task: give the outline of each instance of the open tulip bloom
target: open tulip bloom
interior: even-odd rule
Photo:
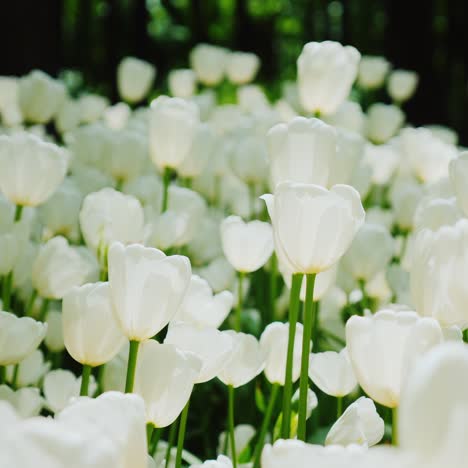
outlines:
[[[34,69],[23,77],[0,77],[0,467],[141,468],[155,467],[258,468],[466,468],[468,403],[468,271],[468,152],[460,151],[457,132],[443,126],[412,127],[405,113],[404,104],[415,93],[419,78],[413,71],[394,69],[384,56],[362,56],[354,47],[328,41],[306,43],[297,61],[297,81],[284,83],[276,102],[256,80],[262,58],[251,52],[233,51],[211,44],[196,44],[186,61],[163,77],[168,95],[161,94],[156,64],[125,56],[116,69],[117,103],[84,87],[79,96],[69,91],[71,84]]]

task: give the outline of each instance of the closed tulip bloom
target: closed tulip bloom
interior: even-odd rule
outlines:
[[[402,103],[406,101],[412,97],[418,84],[419,78],[416,72],[405,70],[394,70],[389,76],[387,84],[387,90],[390,96],[395,102]]]
[[[110,297],[108,283],[87,284],[73,289],[63,298],[62,316],[64,340],[65,346],[69,354],[77,361],[84,365],[95,367],[110,361],[118,352],[124,343],[125,339],[114,317]]]
[[[16,411],[19,416],[24,419],[36,417],[40,414],[44,404],[44,400],[42,397],[38,388],[29,387],[21,388],[16,391],[5,385],[0,385],[0,401],[7,401]]]
[[[0,365],[16,364],[20,362],[32,353],[39,345],[44,338],[47,330],[47,325],[28,317],[23,317],[19,318],[15,315],[10,313],[1,311],[0,314]]]
[[[466,182],[468,175],[468,151],[460,153],[459,157],[451,161],[449,165],[450,180],[456,195],[457,201],[465,216],[468,216],[468,188]]]
[[[458,205],[455,197],[449,198],[438,198],[426,197],[421,200],[416,209],[414,215],[414,222],[415,232],[425,228],[435,231],[445,225],[454,225],[464,216]]]
[[[101,118],[105,110],[109,105],[108,99],[102,96],[95,94],[83,94],[79,99],[80,110],[81,116],[81,122],[86,123],[92,123],[96,121]]]
[[[5,76],[0,76],[0,115],[3,125],[13,127],[22,123],[22,118],[21,112],[19,106],[18,99],[19,79],[15,77]]]
[[[405,115],[399,107],[392,105],[388,105],[381,103],[375,103],[369,107],[366,129],[366,134],[370,140],[376,143],[385,143],[396,134],[403,124],[405,119]]]
[[[372,170],[371,179],[375,185],[384,185],[390,182],[391,179],[398,167],[400,162],[400,155],[392,146],[383,144],[384,145],[375,145],[368,143],[365,148],[364,161]]]
[[[135,380],[134,392],[138,394],[144,399],[146,407],[146,420],[158,428],[166,427],[175,421],[189,400],[193,387],[199,375],[202,365],[200,359],[193,354],[184,352],[169,344],[160,344],[153,340],[141,344],[137,366]]]
[[[342,259],[342,263],[345,269],[352,274],[355,279],[367,282],[374,278],[376,274],[384,269],[388,264],[393,256],[395,249],[394,240],[389,231],[381,225],[368,223],[365,223],[357,233],[349,249]],[[369,251],[373,254],[369,255]]]
[[[418,233],[414,241],[412,255],[412,263],[410,272],[411,290],[412,299],[419,314],[435,318],[444,326],[456,325],[465,330],[468,326],[468,315],[465,305],[468,298],[468,291],[465,285],[465,278],[467,266],[468,226],[468,220],[464,218],[453,225],[442,226],[437,230],[424,229]]]
[[[327,186],[330,166],[336,157],[337,145],[337,133],[335,129],[318,119],[307,119],[303,117],[296,117],[287,124],[282,123],[275,125],[267,134],[271,166],[271,184],[273,189],[281,182],[290,181]]]
[[[142,341],[150,338],[157,334],[175,315],[187,291],[191,276],[191,270],[190,263],[187,257],[175,255],[167,256],[159,250],[135,244],[126,247],[120,243],[116,242],[110,247],[108,256],[110,293],[115,315],[120,327],[124,334],[129,340]]]
[[[378,56],[362,56],[359,66],[357,83],[363,88],[368,89],[376,89],[383,85],[386,76],[390,69],[391,65],[384,57]]]
[[[73,287],[83,285],[87,280],[91,271],[90,263],[84,258],[77,247],[70,246],[67,240],[63,236],[58,236],[53,238],[41,247],[40,251],[33,264],[32,271],[32,279],[34,287],[42,297],[49,299],[62,299]]]
[[[52,143],[45,142],[30,133],[17,133],[10,136],[0,134],[0,165],[2,169],[0,173],[0,190],[14,204],[24,206],[37,206],[46,201],[55,191],[62,182],[67,171],[68,161],[68,151]]]
[[[226,385],[236,388],[246,384],[256,377],[263,369],[265,365],[265,354],[256,338],[254,336],[242,333],[238,333],[231,330],[223,332],[230,336],[233,341],[233,347],[230,355],[226,360],[225,365],[217,377]]]
[[[349,406],[338,420],[334,423],[327,436],[325,443],[327,445],[338,445],[347,446],[353,444],[364,445],[370,447],[379,443],[382,439],[384,435],[384,422],[377,412],[374,402],[370,398],[361,397]]]
[[[252,82],[260,66],[260,60],[256,54],[243,52],[232,52],[228,58],[226,72],[228,78],[232,83],[240,85]]]
[[[363,135],[364,133],[366,116],[360,104],[346,99],[338,108],[335,112],[327,116],[323,116],[323,120],[327,123],[341,129],[348,130]]]
[[[268,171],[268,157],[266,145],[263,138],[260,138],[254,135],[246,135],[240,139],[233,151],[231,158],[231,166],[235,174],[243,181],[252,186],[262,183],[265,179],[265,175]]]
[[[117,82],[119,93],[123,100],[132,103],[140,102],[148,93],[153,83],[156,74],[156,70],[154,66],[147,62],[134,57],[125,57],[120,63],[117,70]]]
[[[174,320],[190,323],[200,328],[218,328],[224,321],[228,315],[232,307],[234,299],[233,294],[229,291],[223,291],[215,295],[207,281],[196,275],[192,275],[187,292],[175,316]]]
[[[357,75],[360,58],[360,53],[352,46],[342,46],[339,42],[328,41],[322,42],[310,42],[305,45],[297,61],[299,94],[302,106],[309,112],[319,112],[326,115],[335,112],[341,103],[348,97],[353,83]]]
[[[152,102],[150,112],[150,127],[149,131],[150,153],[153,163],[161,170],[165,168],[177,169],[183,162],[190,150],[196,135],[199,122],[199,111],[195,104],[180,98],[172,98],[165,96],[160,96]]]
[[[268,261],[274,250],[272,229],[270,224],[256,220],[246,223],[240,217],[234,216],[230,216],[221,223],[221,237],[224,254],[232,266],[239,272],[249,273],[257,270],[263,266]]]
[[[463,468],[466,464],[465,444],[466,426],[464,422],[467,415],[466,395],[468,390],[468,350],[465,344],[458,343],[449,343],[434,349],[423,358],[409,379],[402,398],[399,423],[401,446],[406,450],[416,454],[422,465],[434,468],[441,466],[448,466],[455,468]]]
[[[36,386],[39,381],[48,371],[50,369],[51,363],[44,360],[44,355],[40,349],[36,349],[18,364],[18,368],[15,383],[17,387]],[[13,364],[7,368],[7,374],[9,382],[13,382],[15,370]]]
[[[89,398],[79,398],[59,414],[58,421],[66,424],[70,429],[74,428],[78,432],[85,432],[89,428],[98,429],[113,442],[114,448],[118,455],[119,467],[126,468],[147,468],[147,445],[145,425],[145,412],[143,400],[136,395],[124,394],[117,392],[106,392],[95,399]]]
[[[320,390],[329,395],[336,397],[342,397],[349,394],[355,389],[357,382],[346,348],[339,352],[328,351],[311,355],[309,367],[309,375],[311,379]]]
[[[169,72],[168,77],[168,85],[170,93],[172,96],[186,99],[192,97],[196,91],[196,87],[197,77],[194,71],[190,69],[177,69]]]
[[[39,70],[34,70],[27,75],[21,78],[19,82],[18,95],[19,105],[24,119],[31,122],[40,123],[47,123],[60,108],[66,96],[66,88],[62,82],[55,80],[45,73]]]
[[[108,187],[96,192],[92,193],[86,196],[82,205],[79,217],[81,230],[87,245],[94,250],[97,250],[99,246],[108,246],[113,242],[117,241],[127,244],[141,241],[143,237],[144,217],[144,213],[141,204],[135,197],[125,194]]]
[[[365,215],[358,192],[350,186],[344,185],[336,185],[329,190],[319,186],[285,182],[277,185],[274,196],[270,194],[262,196],[266,203],[273,226],[275,245],[279,257],[287,260],[292,271],[299,273],[319,273],[326,270],[336,263],[346,251],[364,220]]]
[[[223,455],[219,455],[217,459],[215,460],[208,460],[201,464],[194,464],[190,465],[190,468],[232,468],[232,464],[231,460],[227,457]]]
[[[207,44],[199,44],[193,48],[190,54],[190,63],[192,68],[196,74],[198,79],[203,85],[214,86],[220,83],[224,76],[227,61],[230,53],[224,48]]]
[[[443,339],[441,328],[435,319],[427,318],[421,318],[414,312],[397,312],[389,310],[383,310],[370,317],[362,317],[354,316],[349,319],[346,325],[346,340],[348,352],[359,384],[373,400],[385,406],[392,408],[398,407],[402,388],[410,371],[420,357],[433,347],[439,345]]]
[[[266,358],[264,373],[269,382],[273,384],[277,383],[284,386],[288,340],[289,324],[278,322],[274,322],[267,325],[260,338],[260,346]],[[292,382],[297,381],[300,375],[303,334],[303,326],[299,322],[296,326],[296,335],[293,354]]]
[[[71,401],[80,395],[81,377],[77,377],[70,371],[62,369],[58,369],[48,372],[43,381],[43,392],[45,399],[45,405],[52,413],[58,413],[68,406]],[[97,389],[97,385],[93,375],[91,375],[89,385],[89,394],[93,396]]]
[[[44,342],[48,350],[55,352],[60,352],[65,348],[64,342],[62,322],[62,313],[57,310],[49,310],[46,317],[47,329],[47,333],[45,337]]]
[[[196,378],[195,383],[201,383],[206,382],[216,377],[224,366],[227,358],[231,352],[233,344],[230,336],[214,328],[199,328],[192,324],[181,322],[176,322],[170,324],[164,343],[173,345],[179,350],[192,353],[199,358],[202,364],[198,377]]]
[[[55,124],[58,130],[61,134],[65,134],[67,132],[75,130],[79,126],[81,118],[81,111],[80,102],[74,99],[66,98],[58,110],[55,116]]]
[[[131,114],[131,110],[128,104],[120,102],[108,107],[104,112],[103,118],[107,126],[111,129],[115,130],[119,130],[124,129],[129,119]]]
[[[223,256],[216,258],[205,267],[197,269],[197,274],[208,282],[213,291],[217,293],[231,288],[235,280],[235,271],[228,261]]]

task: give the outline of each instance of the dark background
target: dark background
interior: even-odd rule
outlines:
[[[306,41],[330,39],[353,45],[364,54],[384,55],[397,67],[415,70],[422,76],[417,94],[405,107],[410,121],[416,124],[438,123],[450,126],[459,132],[462,143],[468,145],[468,52],[468,22],[466,18],[467,0],[128,0],[47,0],[11,1],[3,0],[1,7],[2,20],[0,30],[0,74],[23,74],[36,67],[55,75],[64,69],[81,70],[86,88],[101,92],[115,99],[115,69],[120,59],[126,55],[134,55],[156,64],[158,71],[157,86],[164,87],[164,77],[170,68],[187,66],[188,53],[195,44],[202,41],[220,44],[233,49],[256,52],[262,59],[260,80],[275,91],[278,79],[295,78],[295,61]]]

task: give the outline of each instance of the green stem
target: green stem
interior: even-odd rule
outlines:
[[[170,427],[168,440],[166,452],[166,461],[165,468],[168,468],[170,464],[171,454],[171,450],[174,444],[175,438],[177,431],[178,424],[178,420],[176,420]]]
[[[19,364],[15,364],[17,365],[14,365],[13,375],[11,385],[14,390],[17,386],[17,382],[19,369]]]
[[[6,382],[6,367],[2,365],[0,365],[0,384],[2,384]]]
[[[106,269],[102,268],[101,269],[99,275],[99,281],[104,282],[106,282],[108,279],[108,273]]]
[[[158,444],[162,433],[162,429],[160,428],[154,428],[154,430],[152,434],[151,441],[149,445],[149,453],[152,457],[153,456],[157,449]]]
[[[126,380],[125,393],[132,393],[133,391],[135,375],[136,365],[138,353],[139,345],[139,341],[130,340],[129,353]]]
[[[50,300],[44,297],[41,306],[41,308],[39,312],[39,316],[38,318],[39,320],[44,322],[46,319],[48,309]]]
[[[5,311],[9,311],[11,302],[11,293],[13,281],[13,272],[11,271],[4,277],[3,284],[2,292],[3,310]]]
[[[164,168],[163,179],[163,197],[161,209],[161,213],[163,213],[167,211],[168,205],[168,192],[170,183],[171,175],[171,170],[168,166]]]
[[[148,449],[149,449],[151,442],[153,432],[155,428],[154,424],[150,422],[149,421],[146,425],[147,443]]]
[[[81,383],[80,392],[80,396],[88,396],[88,391],[89,383],[92,367],[88,365],[84,364],[83,366]]]
[[[283,396],[282,424],[281,435],[283,439],[289,439],[290,433],[291,397],[292,399],[292,373],[294,346],[298,314],[300,302],[300,293],[303,276],[303,274],[297,273],[292,275],[292,282],[290,294],[289,315],[289,330],[287,356],[285,375],[285,382]]]
[[[392,409],[392,445],[397,446],[398,446],[399,442],[398,441],[398,408],[396,407]]]
[[[362,314],[364,314],[364,310],[366,309],[370,309],[370,306],[368,298],[366,293],[365,286],[365,281],[361,279],[358,281],[362,296]]]
[[[228,385],[228,421],[229,429],[230,445],[232,457],[233,468],[237,468],[237,460],[235,440],[234,423],[234,388],[232,385]]]
[[[245,274],[243,272],[239,272],[238,275],[238,297],[236,309],[235,324],[235,331],[239,332],[241,331],[242,323],[242,316],[243,294],[243,279]]]
[[[337,419],[339,419],[343,413],[343,397],[337,397]]]
[[[25,315],[27,316],[31,316],[34,305],[38,294],[36,289],[33,289],[33,290],[30,296],[27,304],[26,307]]]
[[[183,410],[181,414],[179,426],[178,437],[177,447],[176,462],[176,468],[181,468],[182,460],[182,455],[185,437],[187,420],[188,414],[189,409],[190,399],[189,399]]]
[[[15,214],[14,223],[19,222],[21,219],[23,210],[23,206],[21,205],[16,205]]]
[[[269,280],[270,278],[270,306],[269,315],[266,320],[264,326],[265,326],[275,320],[276,316],[276,310],[277,287],[278,265],[277,258],[274,252],[271,258],[270,273]]]
[[[255,449],[253,457],[254,463],[254,468],[260,468],[260,460],[266,434],[270,424],[272,413],[274,408],[278,393],[279,389],[279,384],[275,383],[272,387],[270,398],[265,414]]]
[[[309,381],[309,366],[312,331],[314,320],[314,305],[313,296],[316,274],[306,274],[306,296],[304,312],[304,325],[302,349],[300,383],[298,421],[298,428],[297,437],[299,440],[306,441],[307,402]]]

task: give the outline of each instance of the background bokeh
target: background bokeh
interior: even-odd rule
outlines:
[[[30,0],[19,2],[2,2],[2,25],[0,35],[3,44],[0,74],[23,74],[36,67],[55,75],[66,69],[80,70],[84,80],[76,84],[116,98],[115,68],[124,55],[133,55],[155,63],[158,69],[157,85],[164,90],[166,71],[172,68],[186,66],[189,51],[198,41],[210,42],[238,50],[253,51],[263,59],[260,81],[268,85],[274,94],[280,88],[274,84],[283,79],[293,79],[295,75],[295,61],[306,41],[330,39],[353,45],[363,53],[385,55],[396,67],[413,69],[422,75],[418,92],[406,108],[410,120],[416,124],[441,123],[452,127],[460,133],[462,143],[468,144],[468,55],[466,48],[468,43],[467,0],[75,0]]]

